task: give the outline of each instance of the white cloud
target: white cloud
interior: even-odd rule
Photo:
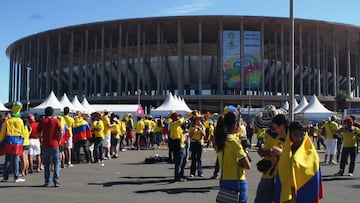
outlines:
[[[192,0],[192,1],[185,5],[180,5],[169,8],[166,9],[165,12],[166,13],[170,15],[179,15],[193,13],[199,11],[204,10],[218,2],[220,0]]]

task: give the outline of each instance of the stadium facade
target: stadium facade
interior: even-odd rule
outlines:
[[[53,90],[58,97],[65,93],[71,98],[75,95],[86,97],[90,103],[137,103],[141,96],[141,104],[150,107],[157,107],[170,91],[184,98],[191,108],[206,111],[220,111],[224,105],[231,104],[258,106],[273,104],[279,106],[288,99],[289,69],[289,19],[272,17],[226,16],[188,16],[184,17],[159,17],[106,21],[60,28],[39,33],[20,39],[9,46],[6,53],[10,60],[9,101],[20,100],[34,105],[39,103]],[[352,95],[352,99],[347,103],[353,107],[359,107],[360,27],[351,25],[312,20],[295,19],[295,93],[298,100],[303,95],[309,97],[315,94],[330,110],[336,110],[336,103],[334,98],[339,90],[343,90]]]

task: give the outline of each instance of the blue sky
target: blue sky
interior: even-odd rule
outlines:
[[[0,5],[0,82],[0,102],[4,103],[8,102],[9,74],[9,60],[5,53],[8,46],[15,41],[27,36],[57,28],[80,24],[102,21],[143,17],[170,16],[193,15],[233,15],[256,16],[268,16],[289,17],[289,0],[183,0],[179,1],[175,0],[105,0],[101,1],[97,0],[1,0]],[[360,26],[360,17],[359,12],[360,4],[360,0],[348,0],[344,1],[334,0],[294,0],[294,14],[295,18],[299,18],[320,20],[350,24]]]

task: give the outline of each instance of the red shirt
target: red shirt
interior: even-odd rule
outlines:
[[[38,133],[42,134],[41,135],[41,141],[42,147],[47,149],[51,149],[59,147],[59,141],[61,134],[61,126],[59,121],[58,120],[58,119],[51,117],[46,117],[39,122],[38,129]]]
[[[38,130],[37,131],[38,127],[38,124],[40,123],[36,122],[31,122],[29,125],[31,129],[30,139],[31,138],[36,139],[38,138],[37,134]]]

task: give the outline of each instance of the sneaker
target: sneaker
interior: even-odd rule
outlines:
[[[339,164],[335,161],[334,160],[327,162],[330,164],[335,164],[333,165]]]
[[[5,179],[2,179],[1,182],[7,182],[9,180]]]
[[[102,160],[100,163],[101,166],[104,166],[104,162]]]
[[[201,177],[205,177],[204,176],[203,174],[201,174],[197,176]]]
[[[216,175],[214,175],[209,178],[211,179],[218,179],[220,177]]]
[[[70,163],[66,166],[70,168],[73,167],[75,166],[73,165]]]
[[[60,187],[62,185],[59,183],[54,183],[54,187]]]
[[[48,183],[44,183],[43,186],[44,187],[48,187],[49,184]]]
[[[27,180],[20,178],[17,178],[17,179],[13,181],[17,183],[21,182],[25,182]]]
[[[352,177],[354,175],[351,173],[349,173],[346,175]]]
[[[341,171],[338,172],[333,175],[338,176],[343,176],[343,172]]]
[[[191,174],[190,177],[194,177],[196,175]]]

